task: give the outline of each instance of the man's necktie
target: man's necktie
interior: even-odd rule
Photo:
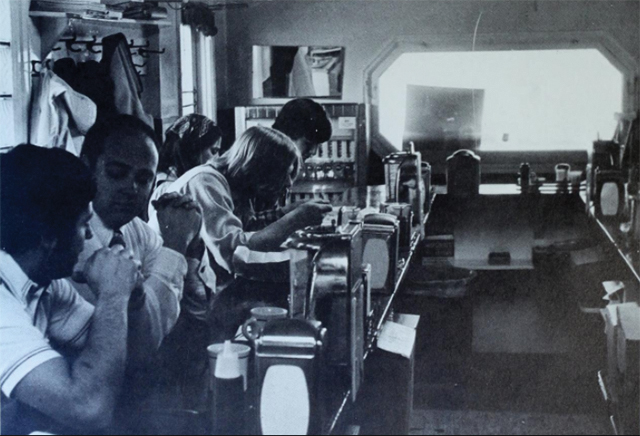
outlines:
[[[109,248],[111,248],[117,245],[119,245],[127,249],[127,245],[124,239],[124,237],[121,231],[120,230],[116,230],[115,232],[114,230],[114,234],[111,241],[110,240]]]
[[[137,286],[133,291],[129,303],[129,310],[135,311],[140,309],[145,305],[146,295],[143,287]],[[120,230],[116,230],[109,245],[109,248],[119,245],[123,247],[123,248],[127,248],[127,245],[125,241],[122,233]]]

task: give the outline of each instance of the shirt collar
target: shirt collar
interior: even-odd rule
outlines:
[[[0,249],[0,278],[5,285],[13,295],[25,303],[27,303],[35,296],[34,291],[38,290],[40,294],[44,289],[31,280],[16,261],[14,260],[12,256]]]
[[[104,223],[95,211],[89,223],[92,231],[95,237],[101,242],[103,246],[108,247],[114,235],[114,230],[108,228]]]

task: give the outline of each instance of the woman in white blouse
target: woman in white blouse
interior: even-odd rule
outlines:
[[[295,231],[307,226],[321,224],[324,214],[331,212],[331,206],[321,202],[305,203],[261,231],[253,233],[244,232],[242,219],[254,213],[253,206],[256,202],[275,204],[282,192],[291,187],[301,167],[301,158],[298,149],[289,137],[274,129],[263,127],[252,127],[245,132],[227,152],[189,171],[165,189],[167,193],[176,192],[190,195],[202,209],[203,223],[200,235],[200,249],[197,258],[188,259],[190,265],[182,308],[201,321],[208,321],[214,297],[229,288],[238,272],[242,270],[247,251],[252,252],[267,252],[278,251],[283,242]],[[149,208],[152,226],[158,227],[153,206]],[[244,256],[238,256],[238,250],[243,251]]]

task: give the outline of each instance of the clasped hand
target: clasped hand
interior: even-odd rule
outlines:
[[[116,297],[128,299],[136,287],[140,287],[143,279],[141,272],[141,265],[139,261],[135,260],[132,252],[119,245],[109,248],[104,248],[95,252],[87,262],[83,272],[83,277],[91,288],[97,291],[101,298],[106,297]]]
[[[151,203],[156,210],[158,222],[165,247],[172,249],[184,255],[186,253],[189,246],[199,234],[202,224],[202,215],[201,210],[197,203],[188,195],[183,195],[175,192],[166,194]]]

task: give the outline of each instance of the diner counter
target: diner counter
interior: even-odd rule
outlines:
[[[393,310],[393,305],[395,300],[400,293],[421,239],[420,232],[416,229],[413,235],[410,249],[401,253],[401,259],[398,265],[398,276],[395,287],[391,295],[383,297],[379,295],[375,304],[376,308],[374,318],[370,324],[372,326],[366,346],[365,357],[365,378],[373,375],[367,373],[367,362],[372,354],[376,349],[377,341],[382,331],[385,322],[389,320]],[[351,404],[352,392],[350,388],[339,388],[331,390],[328,400],[328,408],[330,417],[327,423],[325,434],[335,434],[337,430],[344,429],[348,424],[346,417]],[[428,220],[428,213],[425,221]]]
[[[373,295],[373,303],[374,315],[367,325],[369,329],[365,349],[365,380],[374,379],[377,375],[367,371],[372,356],[377,348],[377,343],[386,321],[392,316],[394,302],[402,290],[412,262],[422,239],[419,226],[414,226],[410,246],[406,249],[400,251],[395,286],[391,293],[387,295]],[[346,432],[348,427],[353,424],[348,419],[354,415],[353,391],[346,380],[337,379],[327,380],[325,403],[323,407],[325,414],[323,429],[323,434],[341,434]],[[353,188],[344,191],[339,197],[331,199],[334,206],[334,212],[325,219],[326,222],[335,221],[342,207],[356,207],[364,213],[379,212],[381,205],[387,200],[386,187],[382,185]],[[323,186],[317,185],[314,191],[317,197],[323,197]],[[430,213],[426,212],[423,225],[427,223]],[[429,197],[431,206],[435,198],[435,193]]]
[[[587,203],[587,197],[584,195],[581,197],[587,208],[589,216],[610,244],[618,257],[623,261],[632,277],[637,281],[640,286],[640,242],[639,235],[633,235],[630,230],[622,231],[623,223],[618,219],[613,219],[607,220],[598,217],[594,205]],[[628,228],[630,223],[624,226]]]
[[[378,395],[384,395],[380,386],[385,383],[395,383],[394,386],[402,386],[403,400],[393,399],[394,412],[385,409],[385,413],[373,413],[387,423],[393,421],[390,432],[399,425],[403,427],[400,432],[408,432],[413,382],[413,359],[408,359],[377,349],[377,343],[386,321],[393,315],[394,303],[401,292],[412,262],[418,250],[422,237],[420,226],[414,226],[410,246],[400,251],[395,287],[388,293],[373,293],[372,300],[373,317],[367,321],[364,363],[364,381],[357,396],[353,392],[350,378],[342,371],[326,369],[320,377],[322,393],[315,412],[321,415],[320,434],[346,434],[350,426],[357,425],[357,417],[365,407],[368,414],[372,407],[379,404]],[[164,432],[153,421],[164,422],[171,421],[170,429],[179,424],[179,428],[195,434],[206,434],[211,418],[206,404],[200,401],[186,408],[179,398],[183,393],[170,389],[158,393],[143,405],[137,416],[145,417],[134,423],[132,434],[147,431],[150,424],[156,431]],[[379,212],[381,204],[386,200],[384,185],[349,189],[333,201],[334,211],[328,220],[336,220],[339,215],[348,214],[350,209],[356,208],[370,212]],[[251,404],[256,395],[254,379],[250,373],[247,397],[249,407],[244,427],[249,434],[258,434],[255,409]],[[289,284],[282,283],[252,282],[256,286],[267,286],[272,290],[289,295]],[[236,337],[237,342],[248,344],[242,335]],[[208,378],[197,382],[204,387],[209,383]],[[376,429],[384,426],[369,422]],[[424,223],[428,221],[430,215],[426,213]],[[430,197],[432,205],[435,196]]]

